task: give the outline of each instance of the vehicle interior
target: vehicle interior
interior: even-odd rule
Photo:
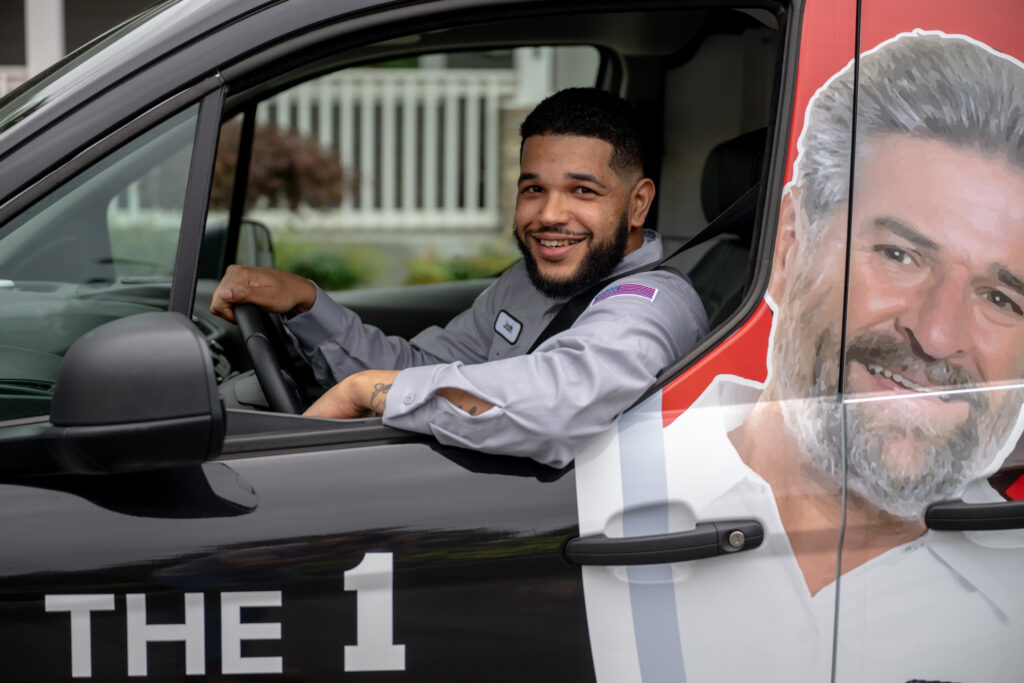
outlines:
[[[569,85],[597,86],[621,94],[637,108],[647,137],[646,170],[659,189],[647,226],[661,233],[667,254],[685,243],[752,188],[760,186],[760,200],[718,236],[673,258],[670,265],[688,274],[706,304],[713,337],[725,335],[739,320],[765,275],[758,255],[764,241],[764,178],[768,170],[782,72],[783,36],[776,16],[764,9],[634,9],[623,11],[596,9],[562,16],[539,8],[540,15],[454,16],[410,34],[408,24],[397,24],[345,41],[312,40],[281,51],[272,63],[255,56],[222,71],[228,87],[218,159],[227,188],[222,205],[210,207],[192,318],[209,342],[223,399],[229,408],[267,408],[237,327],[207,312],[215,284],[229,263],[281,266],[282,249],[303,233],[302,221],[319,221],[300,185],[288,227],[268,229],[263,218],[276,208],[252,199],[254,142],[267,125],[302,128],[281,97],[310,82],[375,66],[435,62],[440,54],[461,74],[465,54],[506,61],[514,48],[568,50],[576,69],[569,77],[557,62],[547,84],[548,91]],[[104,322],[147,310],[166,310],[177,234],[165,228],[179,220],[196,112],[185,111],[155,133],[66,186],[0,230],[0,294],[10,299],[0,340],[0,371],[5,379],[1,420],[44,414],[62,356],[79,335]],[[425,284],[377,283],[372,273],[366,286],[348,289],[326,286],[331,296],[389,334],[407,337],[430,325],[442,325],[468,306],[507,263],[498,268]],[[365,165],[365,154],[374,154],[376,176],[359,178],[362,187],[385,185],[383,175],[430,176],[386,163],[390,144],[383,135],[343,162]],[[483,243],[501,236],[507,244],[512,207],[506,200],[496,228],[456,231],[439,226],[437,241]],[[440,132],[466,159],[478,139],[453,140],[480,112],[471,97],[448,96],[462,118]],[[321,391],[294,352],[280,345],[277,360],[308,402]],[[414,229],[388,230],[370,225],[357,230],[364,239],[382,239],[384,253],[401,251],[403,243],[417,238]],[[457,204],[483,203],[484,183],[470,163],[461,169]],[[324,138],[331,127],[338,153],[343,100],[307,127],[307,136]],[[518,119],[510,117],[511,147],[503,152],[514,166],[518,152]],[[171,219],[139,209],[140,196],[148,192]],[[114,220],[133,216],[141,230],[118,230]],[[422,109],[413,125],[429,129],[432,114]],[[387,201],[361,193],[362,208]],[[371,270],[394,270],[394,264],[369,260]],[[365,112],[351,135],[367,135]],[[522,104],[521,117],[549,91]],[[125,186],[136,181],[148,186],[132,194]],[[45,344],[38,344],[40,325],[49,327]],[[278,320],[267,323],[281,340]],[[227,135],[228,126],[235,126],[241,134]],[[430,186],[420,194],[446,191]]]
[[[576,85],[594,85],[619,92],[637,108],[648,136],[646,170],[660,189],[646,226],[661,233],[667,255],[685,243],[759,182],[766,169],[768,134],[774,112],[781,47],[775,16],[763,10],[676,10],[672,11],[597,13],[570,17],[521,18],[451,27],[378,42],[315,59],[262,80],[229,96],[224,120],[243,120],[277,98],[277,126],[290,124],[281,96],[302,83],[334,73],[425,55],[461,55],[529,46],[592,47],[591,68]],[[670,265],[688,274],[704,301],[712,329],[725,327],[755,277],[758,218],[752,203],[718,235],[674,257]],[[406,339],[430,325],[442,325],[468,306],[494,277],[478,277],[439,283],[330,290],[331,297],[358,313],[364,322]],[[224,348],[237,348],[234,327],[206,314],[216,279],[201,281],[194,310],[206,332]],[[223,392],[239,407],[261,407],[263,398],[248,375]],[[226,221],[227,245],[243,219],[259,220],[259,212],[247,212],[243,201],[234,201]],[[306,398],[319,392],[294,358],[281,358],[291,376],[304,386]],[[224,364],[245,369],[245,362],[231,357]],[[504,206],[503,226],[510,222],[511,206]],[[296,113],[293,109],[290,123],[295,126]],[[239,144],[248,142],[243,132]]]

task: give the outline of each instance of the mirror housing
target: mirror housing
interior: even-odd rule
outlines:
[[[187,318],[178,313],[148,313],[112,321],[83,335],[69,349],[58,372],[49,421],[0,429],[0,474],[123,473],[198,464],[220,453],[224,438],[224,409],[218,393],[211,357],[204,338]]]
[[[237,243],[233,260],[227,260],[228,242],[228,224],[224,222],[208,222],[204,233],[197,274],[200,279],[219,280],[227,265],[233,264],[274,267],[275,263],[272,237],[269,229],[265,224],[249,219],[242,219],[240,223]]]
[[[243,219],[240,224],[237,248],[234,263],[242,265],[262,266],[272,268],[276,265],[271,234],[269,228],[262,223],[248,219]]]

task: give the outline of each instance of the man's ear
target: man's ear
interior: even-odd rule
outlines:
[[[800,188],[791,185],[785,189],[781,202],[780,215],[777,229],[772,268],[768,289],[768,293],[776,303],[780,302],[788,285],[793,280],[800,247],[805,243],[806,232],[800,200]]]
[[[634,186],[630,194],[628,208],[628,214],[629,224],[631,228],[635,228],[643,226],[656,193],[654,182],[649,178],[645,178],[640,179]]]

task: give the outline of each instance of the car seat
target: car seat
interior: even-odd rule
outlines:
[[[735,222],[701,258],[688,274],[706,309],[711,330],[721,323],[740,303],[749,270],[755,215],[752,210],[748,219]],[[704,213],[709,222],[717,217],[760,181],[763,166],[767,129],[762,127],[716,145],[710,152],[704,166],[701,183],[701,200]]]

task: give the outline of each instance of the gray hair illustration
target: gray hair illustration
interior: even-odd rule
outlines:
[[[939,32],[916,31],[898,36],[861,55],[858,105],[857,136],[860,141],[892,134],[904,134],[945,141],[956,146],[974,149],[987,156],[1002,157],[1024,170],[1024,64],[967,37],[949,35]],[[794,172],[795,184],[801,188],[803,209],[812,226],[818,225],[846,202],[849,180],[854,69],[852,61],[817,92],[809,103],[804,128],[798,144],[799,153]]]

